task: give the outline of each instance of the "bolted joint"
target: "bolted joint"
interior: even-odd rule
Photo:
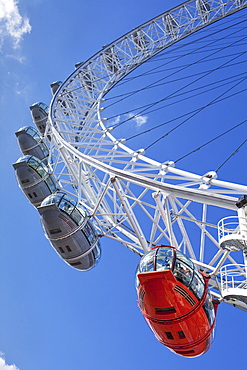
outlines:
[[[145,153],[145,149],[142,148],[134,152],[132,156],[132,160],[130,161],[135,162],[137,161],[139,156],[142,155],[146,154]]]
[[[238,208],[242,208],[246,206],[247,206],[247,195],[244,195],[240,197],[236,203],[236,205]]]
[[[175,166],[175,162],[173,161],[167,161],[161,164],[161,168],[159,174],[163,175],[167,173],[168,171],[169,173],[169,167],[170,167],[174,168]]]
[[[210,184],[211,182],[211,180],[216,179],[218,178],[216,177],[218,177],[216,172],[214,171],[210,171],[206,173],[202,178],[202,179],[206,184]]]

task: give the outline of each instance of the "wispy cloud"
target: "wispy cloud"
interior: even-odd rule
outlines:
[[[121,116],[120,115],[116,117],[111,121],[111,125],[113,126],[119,123],[120,121]]]
[[[121,125],[121,123],[131,123],[133,128],[133,122],[136,128],[138,128],[147,122],[148,118],[148,116],[143,116],[132,112],[121,115],[119,115],[110,120],[106,125],[107,127],[116,126],[119,124]]]
[[[13,42],[13,47],[16,48],[18,47],[22,39],[24,34],[31,32],[31,26],[27,17],[20,14],[18,7],[18,0],[0,0],[0,47],[2,47],[4,42],[7,37],[11,38]]]
[[[135,122],[136,126],[139,127],[140,127],[147,122],[148,116],[144,116],[137,114],[133,113],[129,113],[128,115],[128,119],[130,119]]]
[[[5,359],[2,357],[0,357],[0,370],[19,370],[19,368],[15,365],[10,365],[6,364]]]

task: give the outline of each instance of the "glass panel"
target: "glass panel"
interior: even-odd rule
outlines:
[[[135,274],[135,286],[137,290],[138,288],[140,284],[140,283],[139,279],[137,275],[141,272],[140,269],[140,264],[139,264],[136,269]]]
[[[205,284],[200,275],[195,269],[194,272],[193,280],[192,280],[190,288],[195,295],[198,299],[201,299],[203,295],[205,287]]]
[[[152,250],[152,251],[148,253],[143,257],[142,258],[140,264],[140,272],[145,272],[154,271],[154,258],[155,250]]]
[[[86,214],[84,207],[79,204],[78,203],[76,207],[81,214],[81,216],[82,214],[85,218]]]
[[[84,218],[78,210],[78,207],[75,207],[73,211],[70,216],[71,216],[71,218],[75,221],[77,225],[79,225],[83,222],[85,217]]]
[[[61,194],[53,194],[44,199],[43,203],[42,201],[42,206],[45,205],[54,204],[58,205],[59,202],[61,198]]]
[[[58,205],[63,195],[64,194],[58,194],[60,193],[56,194],[55,194],[49,197],[49,199],[52,201],[48,203],[47,204],[55,203],[54,204]]]
[[[48,114],[49,109],[47,105],[41,102],[39,103],[38,104],[41,109],[42,109]]]
[[[34,169],[36,170],[38,166],[38,164],[37,160],[35,160],[33,156],[29,156],[29,158],[27,162],[28,164],[29,165]]]
[[[48,156],[49,152],[47,146],[43,143],[41,141],[40,145],[40,149],[41,148],[45,157]],[[39,141],[37,140],[36,140],[37,142]]]
[[[174,275],[177,279],[179,281],[186,285],[187,287],[189,286],[193,276],[193,270],[185,263],[178,259],[176,259],[175,267],[174,271]]]
[[[29,126],[30,127],[25,127],[25,131],[26,131],[28,135],[32,136],[37,142],[41,141],[41,137],[37,130],[36,131],[33,127]]]
[[[53,203],[53,201],[51,197],[50,196],[46,198],[45,198],[41,204],[41,206],[48,205],[52,203]]]
[[[84,227],[83,228],[83,232],[87,238],[90,244],[92,245],[96,239],[97,237],[92,226],[89,221],[88,221]]]
[[[38,172],[42,178],[43,177],[48,173],[48,168],[39,160],[32,156],[27,156],[23,158],[26,160],[28,165]]]
[[[99,244],[96,244],[95,248],[93,249],[93,253],[95,257],[95,259],[98,259],[100,256],[101,252]]]
[[[185,255],[179,251],[177,249],[176,251],[176,257],[180,260],[184,262],[188,265],[193,269],[194,269],[194,265],[192,261]]]
[[[37,133],[33,133],[32,137],[35,139],[38,144],[42,139],[42,137],[36,132]]]
[[[40,174],[41,177],[45,177],[47,175],[48,171],[44,165],[43,165],[41,161],[37,167],[36,171]]]
[[[69,215],[70,215],[73,210],[74,210],[75,206],[75,202],[71,200],[72,201],[68,201],[64,196],[61,200],[60,205],[59,203],[59,208]]]
[[[52,177],[53,176],[48,176],[46,180],[45,181],[52,193],[53,192],[56,190],[56,186],[54,181]]]
[[[215,313],[213,305],[212,300],[210,293],[208,293],[204,304],[203,307],[207,316],[210,325],[211,327],[213,323],[215,318]]]
[[[167,270],[171,269],[172,265],[173,257],[173,250],[170,248],[168,248],[160,247],[157,252],[156,259],[156,271]]]

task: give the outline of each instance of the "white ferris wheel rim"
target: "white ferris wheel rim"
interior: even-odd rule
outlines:
[[[238,196],[247,193],[247,186],[218,180],[214,173],[210,173],[203,176],[175,168],[172,162],[162,163],[153,160],[146,156],[142,149],[135,151],[126,146],[123,140],[118,140],[113,136],[111,128],[107,128],[101,115],[101,103],[104,96],[118,82],[134,69],[161,51],[193,33],[247,6],[247,2],[236,0],[226,1],[216,0],[209,2],[202,0],[189,0],[134,29],[105,47],[79,66],[62,84],[53,97],[50,108],[48,131],[52,138],[51,143],[59,153],[70,175],[76,183],[74,188],[80,202],[84,203],[80,193],[85,197],[88,209],[92,217],[96,217],[98,225],[103,230],[108,222],[113,225],[113,219],[108,214],[109,208],[106,200],[102,207],[103,200],[107,192],[114,192],[123,206],[120,211],[125,212],[133,230],[131,234],[121,223],[117,226],[117,230],[125,234],[133,242],[125,241],[129,248],[135,249],[137,245],[146,252],[150,249],[150,244],[145,241],[145,237],[131,206],[126,204],[126,198],[130,199],[133,194],[126,195],[127,191],[121,183],[122,181],[141,186],[152,191],[156,204],[156,210],[167,222],[167,233],[178,248],[179,246],[173,236],[171,221],[167,220],[168,214],[163,214],[166,195],[171,197],[170,203],[178,215],[178,209],[172,198],[182,198],[188,202],[192,202],[235,210]],[[204,263],[203,257],[200,261],[193,252],[193,247],[189,252],[191,257],[200,266],[212,271],[220,253],[208,263]],[[168,172],[180,179],[182,183],[178,185],[166,183],[162,180]],[[91,180],[98,170],[108,175],[101,189],[98,184],[101,179]],[[121,168],[114,166],[114,160],[120,155],[126,157]],[[118,237],[115,233],[109,234],[102,232],[102,234],[125,244],[124,240]],[[144,176],[140,168],[151,171],[154,176]],[[101,151],[111,153],[109,160],[105,161]],[[204,230],[204,215],[202,215],[200,230]],[[218,291],[217,282],[210,285]],[[189,218],[193,220],[188,211],[184,218]],[[89,176],[87,172],[90,167],[94,169]],[[135,202],[142,204],[142,199],[138,198]],[[102,218],[96,216],[99,210]],[[80,110],[79,114],[69,113]],[[190,182],[193,186],[183,185]],[[129,160],[131,166],[126,164]],[[97,189],[100,189],[96,197]],[[180,228],[184,229],[181,223]],[[210,3],[210,8],[206,5]]]
[[[98,58],[103,56],[104,60],[106,53],[127,38],[133,38],[133,34],[139,34],[153,23],[157,22],[166,17],[170,17],[171,24],[168,26],[171,30],[169,37],[165,35],[168,40],[166,44],[162,45],[158,45],[159,40],[155,40],[155,50],[147,53],[144,49],[144,56],[138,62],[136,54],[128,66],[123,65],[120,72],[117,70],[111,73],[108,81],[98,94],[97,99],[94,99],[95,111],[98,118],[98,124],[107,138],[109,138],[114,145],[123,150],[135,159],[137,158],[149,164],[185,177],[190,177],[199,182],[203,176],[186,171],[175,169],[172,162],[168,163],[161,163],[146,156],[143,149],[135,151],[124,144],[124,140],[119,140],[114,137],[112,133],[112,129],[108,128],[104,125],[105,119],[101,117],[101,105],[104,95],[118,83],[122,79],[133,70],[155,55],[177,42],[195,32],[213,23],[246,7],[247,3],[246,0],[229,0],[224,3],[220,0],[214,0],[215,9],[210,9],[209,11],[203,10],[202,13],[198,10],[199,4],[209,3],[204,0],[189,0],[169,10],[145,23],[104,47],[101,50],[79,66],[63,83],[58,89],[51,102],[49,121],[52,126],[52,130],[57,137],[71,152],[75,152],[74,147],[70,146],[63,138],[63,134],[56,129],[53,123],[58,121],[54,115],[62,95],[64,96],[68,83],[80,72],[88,73],[88,67],[94,63],[98,63]],[[246,191],[246,187],[238,184],[228,183],[224,181],[220,181],[212,177],[209,184],[234,189],[240,194]],[[178,25],[178,20],[175,16],[182,18],[180,12],[185,10],[189,6],[188,14],[192,9],[197,12],[197,20],[194,13],[189,15],[189,20],[186,24]],[[82,160],[87,160],[89,164],[96,165],[96,160],[92,161],[84,156]],[[175,31],[172,21],[175,20],[176,24]],[[85,86],[90,82],[85,78]],[[161,42],[164,43],[164,36],[161,36]],[[232,199],[232,207],[233,209],[235,200]],[[182,32],[176,29],[185,28]],[[110,171],[105,166],[104,171]],[[97,163],[97,166],[101,167],[101,163]],[[56,135],[57,130],[60,136]],[[67,89],[71,92],[74,90]],[[137,42],[141,42],[140,38]]]

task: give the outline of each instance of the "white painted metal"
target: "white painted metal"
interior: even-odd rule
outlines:
[[[49,119],[47,126],[46,136],[49,140],[50,150],[49,161],[53,174],[57,176],[64,190],[78,198],[94,219],[101,235],[120,242],[137,253],[148,250],[153,246],[159,244],[172,244],[191,257],[204,271],[213,272],[224,256],[224,252],[220,247],[217,237],[217,221],[213,223],[207,220],[208,209],[214,207],[226,209],[226,216],[233,211],[237,212],[236,203],[239,196],[247,193],[247,186],[218,180],[215,172],[199,175],[176,168],[173,162],[160,163],[147,157],[142,149],[134,151],[124,144],[125,140],[117,140],[114,136],[114,130],[106,126],[101,107],[104,95],[121,79],[140,65],[164,49],[193,33],[247,6],[246,0],[189,0],[136,28],[105,47],[84,63],[79,63],[75,71],[60,85],[51,102]],[[244,257],[235,257],[234,252],[229,254],[226,261],[231,263],[237,271],[243,272],[243,268],[239,267]],[[211,275],[210,285],[215,296],[220,297],[220,277]],[[190,233],[188,226],[193,224],[199,231],[199,239],[195,239]],[[231,300],[227,301],[242,309],[247,309],[246,302],[237,298],[233,304]]]
[[[229,301],[233,304],[239,300],[243,302],[247,303],[247,290],[246,267],[243,265],[239,265],[237,269],[236,266],[232,264],[229,264],[222,267],[221,272],[221,292],[224,299]]]

